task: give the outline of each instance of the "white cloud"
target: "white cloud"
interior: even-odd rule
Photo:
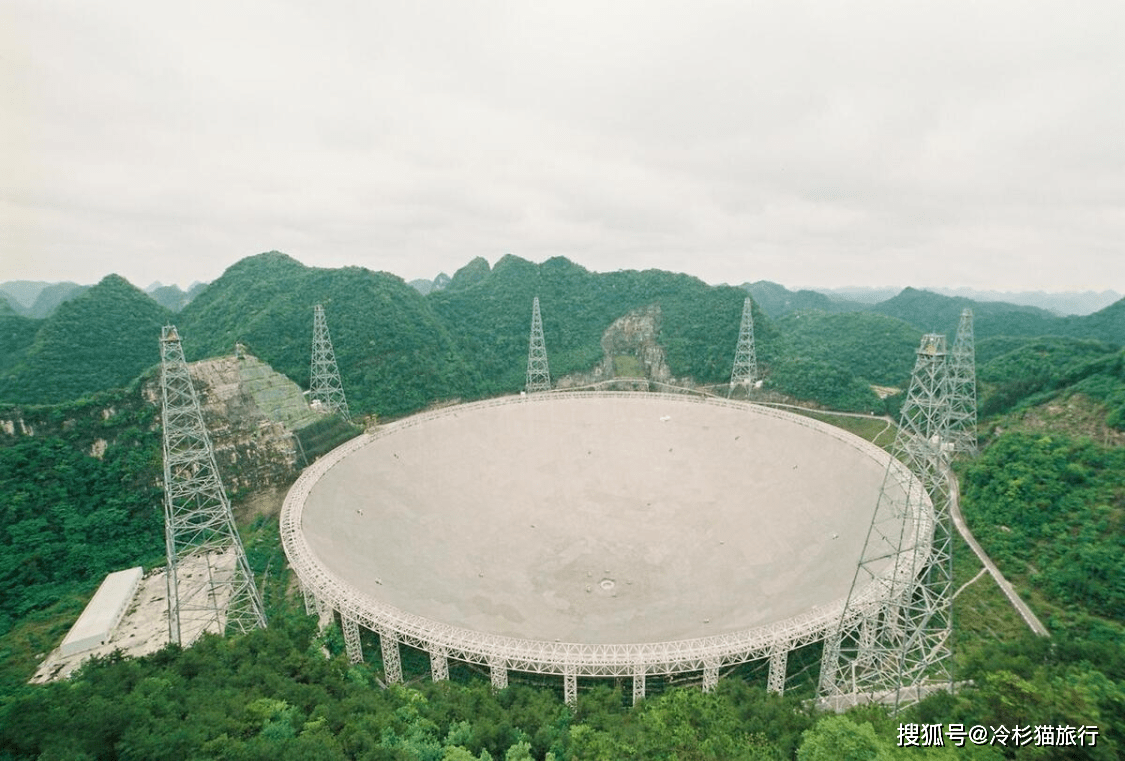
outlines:
[[[115,0],[97,4],[13,2],[0,65],[0,97],[13,106],[0,125],[8,150],[0,157],[0,278],[95,280],[113,270],[137,282],[209,280],[242,256],[277,247],[312,265],[359,264],[413,278],[455,269],[474,257],[567,255],[593,270],[656,266],[687,271],[713,282],[770,279],[793,285],[867,282],[1008,288],[1125,288],[1120,242],[1125,232],[1124,53],[1117,38],[1125,12],[1117,3],[1000,2],[570,3],[220,3],[210,0],[179,7]]]

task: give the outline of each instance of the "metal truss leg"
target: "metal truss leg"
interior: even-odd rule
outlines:
[[[703,683],[702,688],[704,692],[711,692],[715,690],[718,684],[719,674],[719,664],[715,662],[710,662],[704,664],[703,677]]]
[[[635,705],[644,700],[646,692],[646,672],[643,666],[639,665],[634,668],[633,677],[633,704]]]
[[[822,656],[818,691],[821,697],[827,697],[838,694],[837,676],[839,667],[841,644],[841,632],[835,631],[830,633],[824,642]]]
[[[767,687],[768,691],[783,695],[786,680],[788,649],[785,647],[777,647],[770,653]]]
[[[506,665],[503,661],[499,660],[490,661],[491,682],[494,689],[499,690],[508,687],[508,673]]]
[[[398,640],[389,629],[380,629],[379,633],[384,672],[385,677],[388,684],[402,683],[403,679]]]
[[[302,586],[302,593],[305,607],[306,615],[312,615],[317,614],[318,610],[315,595],[306,588]]]
[[[359,663],[363,661],[363,656],[360,638],[360,630],[358,622],[354,619],[346,615],[342,615],[341,620],[346,652],[349,662],[353,664]]]
[[[434,647],[429,652],[430,658],[432,679],[434,682],[448,680],[449,678],[449,669],[447,652],[444,648]]]
[[[869,617],[865,617],[860,624],[858,635],[858,640],[856,660],[858,667],[862,669],[870,669],[875,662],[876,654],[876,634],[878,623]]]
[[[564,674],[564,700],[567,705],[573,708],[577,705],[577,677],[576,672],[572,669],[568,669]]]
[[[323,631],[334,622],[334,611],[327,601],[317,597],[315,600],[319,629]]]

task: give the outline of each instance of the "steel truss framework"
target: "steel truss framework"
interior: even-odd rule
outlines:
[[[771,668],[769,686],[780,693],[784,686],[786,654],[791,650],[822,639],[836,629],[842,619],[853,628],[867,609],[882,605],[886,594],[902,585],[888,576],[903,564],[894,564],[884,573],[875,573],[867,585],[854,588],[852,609],[845,611],[845,598],[766,626],[717,635],[664,642],[601,644],[531,640],[466,629],[428,619],[380,602],[326,569],[313,553],[301,531],[302,513],[310,492],[320,477],[342,460],[374,440],[403,429],[477,408],[516,404],[550,403],[551,395],[532,395],[494,399],[422,413],[397,423],[393,428],[375,430],[349,441],[316,461],[302,473],[287,495],[279,521],[284,550],[304,590],[316,597],[318,607],[327,607],[381,635],[388,680],[402,679],[397,657],[388,653],[391,643],[403,642],[430,654],[488,666],[496,689],[506,687],[508,670],[564,676],[564,690],[574,685],[577,677],[633,677],[634,700],[643,699],[646,675],[703,672],[705,687],[714,688],[721,667],[769,657]],[[931,508],[921,486],[907,469],[880,448],[833,426],[780,410],[717,398],[634,392],[578,392],[585,396],[619,398],[664,396],[681,402],[685,399],[777,417],[839,439],[886,466],[891,477],[916,496],[906,507],[919,534],[926,534]],[[392,678],[390,663],[398,670]],[[442,678],[441,672],[434,670],[434,678]]]
[[[540,314],[539,300],[537,296],[533,299],[532,318],[530,333],[526,385],[525,389],[528,393],[551,390],[551,384],[546,350]]]
[[[754,333],[754,324],[752,310],[752,300],[748,295],[744,302],[738,342],[736,349],[730,382],[730,389],[734,389],[737,385],[750,386],[758,379]]]
[[[176,327],[165,326],[160,337],[165,521],[170,641],[187,645],[204,631],[224,632],[228,629],[240,632],[267,626],[262,604],[234,523],[233,514],[218,471],[214,453]]]
[[[928,682],[949,682],[948,667],[952,576],[949,453],[949,379],[944,335],[930,334],[923,336],[893,450],[894,458],[918,478],[907,494],[906,510],[900,500],[890,499],[886,485],[881,491],[843,618],[824,645],[820,683],[820,695],[827,700],[846,698],[859,702],[893,694],[896,709],[907,689]],[[857,592],[868,588],[879,577],[886,586],[873,605]],[[885,483],[896,478],[889,470]]]
[[[310,402],[318,402],[329,411],[339,413],[343,418],[351,420],[331,341],[323,306],[317,304],[314,308],[314,323],[310,377]]]
[[[977,451],[976,427],[977,421],[977,405],[973,316],[971,309],[965,308],[962,313],[957,333],[949,358],[949,405],[950,411],[949,436],[954,452],[975,455]]]

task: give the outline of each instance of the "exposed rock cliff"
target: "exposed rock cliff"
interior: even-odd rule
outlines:
[[[270,487],[291,481],[303,465],[292,432],[320,419],[320,415],[311,410],[300,388],[292,381],[251,355],[241,352],[237,355],[191,363],[190,370],[198,391],[202,411],[228,491],[233,493]]]
[[[619,380],[626,385],[634,378],[638,387],[647,390],[649,381],[665,383],[672,380],[663,348],[658,341],[660,333],[662,313],[659,305],[655,304],[630,312],[614,321],[604,332],[601,342],[603,361],[589,373],[568,376],[559,380],[558,387],[573,387],[610,380]]]

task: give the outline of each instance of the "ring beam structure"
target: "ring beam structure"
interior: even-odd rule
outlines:
[[[488,666],[501,687],[509,670],[563,676],[569,687],[576,677],[632,677],[643,694],[645,674],[716,673],[722,666],[770,658],[772,689],[784,684],[785,653],[838,630],[874,506],[882,490],[897,493],[913,513],[904,517],[904,553],[930,541],[933,506],[917,498],[918,480],[882,449],[831,425],[776,409],[715,398],[671,394],[594,392],[507,397],[429,411],[377,429],[342,445],[308,467],[292,487],[281,510],[281,533],[285,552],[306,594],[351,622],[380,634],[385,652],[400,641],[430,653],[436,679],[447,676],[447,657]],[[892,557],[847,606],[853,625],[900,587]]]

